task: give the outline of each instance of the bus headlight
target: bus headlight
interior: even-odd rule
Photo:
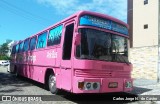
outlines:
[[[89,82],[88,81],[85,85],[85,86],[87,89],[91,89],[91,83]]]
[[[93,89],[97,89],[98,87],[98,83],[93,83]]]
[[[82,90],[99,90],[100,88],[100,82],[78,82],[78,88]]]

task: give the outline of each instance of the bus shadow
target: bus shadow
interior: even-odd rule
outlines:
[[[139,96],[137,95],[139,95],[143,93],[152,90],[150,89],[143,88],[137,87],[135,87],[133,91],[129,93],[119,92],[120,93],[115,93],[99,94],[72,94],[68,93],[66,94],[65,92],[65,96],[62,97],[70,101],[72,101],[76,103],[81,103],[85,104],[86,102],[86,104],[90,103],[95,104],[102,103],[106,104],[106,102],[110,104],[122,104],[134,102],[139,101],[135,99]],[[123,99],[117,99],[119,98],[125,98]],[[126,98],[130,98],[132,99],[127,99],[126,101]],[[139,91],[134,91],[134,90],[138,90]]]
[[[30,84],[25,82],[21,80],[18,80],[20,79],[15,76],[9,73],[1,73],[0,71],[0,84],[6,86],[14,86],[18,87],[29,86]]]
[[[35,86],[39,87],[43,89],[45,89],[44,84],[38,82],[28,78],[22,76],[18,76],[18,78],[17,79],[22,81],[26,83],[31,86]]]
[[[92,103],[93,104],[97,104],[101,103],[102,104],[102,103],[107,104],[105,103],[114,104],[117,102],[119,103],[117,104],[122,104],[130,102],[134,102],[135,101],[126,100],[125,101],[126,97],[131,97],[133,98],[138,97],[137,95],[125,93],[108,93],[106,94],[77,94],[79,95],[72,94],[63,96],[64,98],[68,100],[79,104],[83,103],[84,104]],[[118,98],[122,98],[121,100],[119,99],[118,101]]]
[[[134,87],[134,89],[130,94],[126,93],[117,93],[101,94],[72,94],[64,91],[60,91],[62,92],[57,96],[61,96],[66,99],[69,100],[74,101],[72,102],[76,102],[78,103],[82,101],[83,102],[87,101],[91,102],[95,103],[94,102],[98,101],[102,102],[109,101],[115,96],[121,96],[123,95],[128,96],[133,95],[131,96],[136,96],[141,94],[145,92],[151,91],[153,89],[149,89],[138,87]],[[21,76],[17,78],[15,75],[8,73],[6,73],[0,72],[0,93],[8,93],[18,91],[24,91],[21,88],[21,87],[34,86],[34,85],[41,88],[47,90],[44,88],[44,84],[42,84],[38,82],[32,80],[24,77],[21,77]],[[6,89],[3,87],[10,87],[10,89]]]
[[[22,80],[20,80],[13,75],[9,73],[4,72],[0,72],[0,93],[9,93],[17,91],[24,91],[20,88],[23,87],[31,86],[32,85]]]

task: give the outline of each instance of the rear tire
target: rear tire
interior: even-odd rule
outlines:
[[[54,74],[50,74],[49,77],[48,81],[48,85],[49,89],[52,94],[57,94],[59,90],[58,88],[57,90],[56,83],[56,78]]]

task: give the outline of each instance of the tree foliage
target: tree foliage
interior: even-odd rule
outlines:
[[[7,43],[3,43],[0,48],[0,55],[6,55],[6,54],[9,50],[8,44]]]
[[[11,58],[9,56],[5,55],[0,55],[0,60],[10,60]]]
[[[6,60],[10,59],[8,55],[7,54],[9,51],[8,43],[3,43],[0,47],[0,60]]]

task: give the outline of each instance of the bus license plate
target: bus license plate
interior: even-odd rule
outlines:
[[[111,88],[117,88],[118,87],[118,83],[116,82],[109,82],[109,83],[108,87]]]

